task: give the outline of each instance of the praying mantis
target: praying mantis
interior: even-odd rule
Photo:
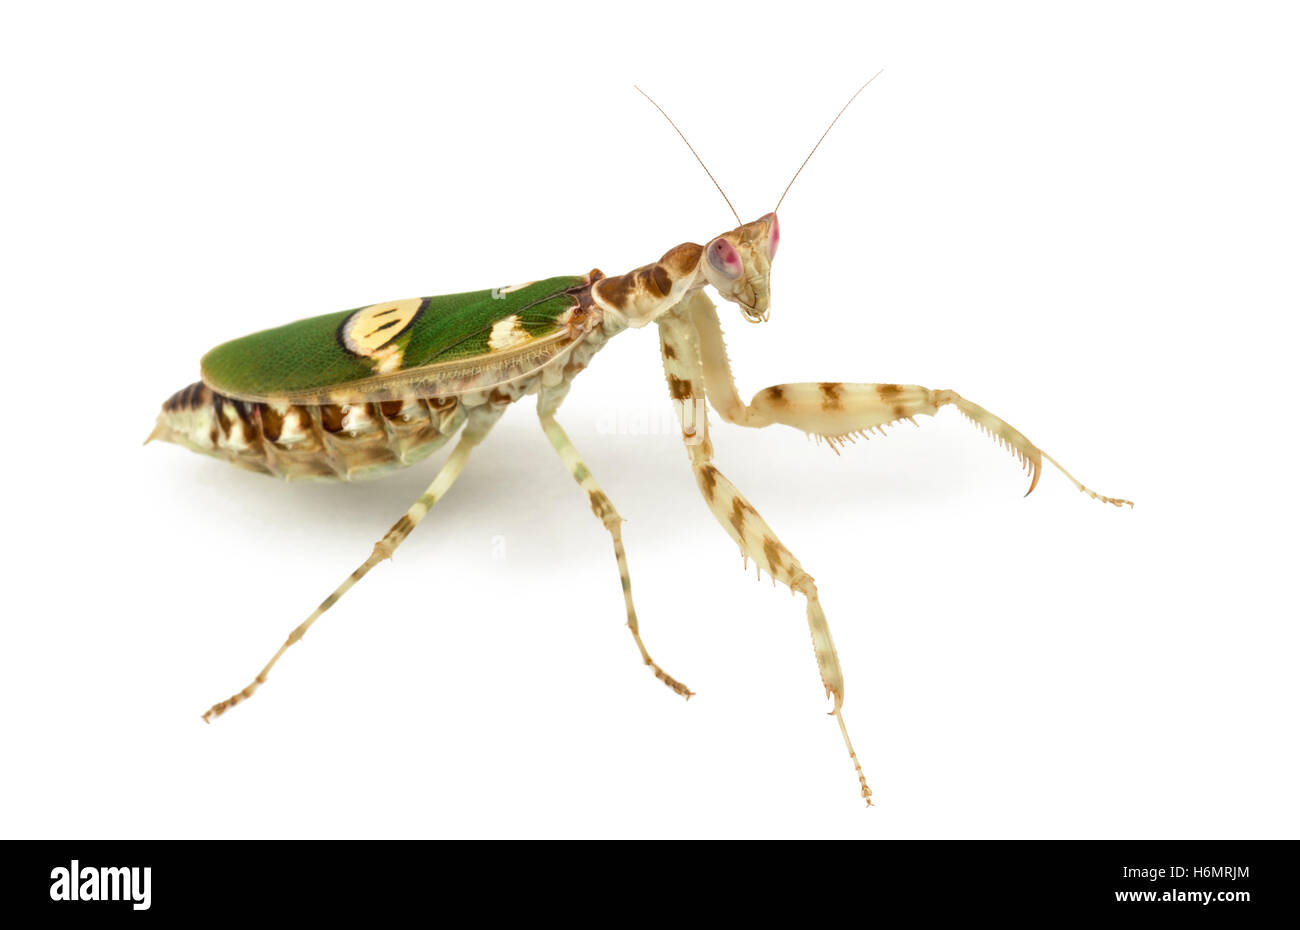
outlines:
[[[209,708],[202,717],[209,722],[254,695],[281,657],[357,582],[391,555],[450,490],[474,451],[511,404],[535,394],[541,429],[612,540],[629,630],[645,666],[673,692],[688,700],[695,693],[653,659],[641,635],[618,512],[556,418],[572,383],[600,349],[621,332],[656,325],[669,398],[676,411],[683,447],[703,501],[746,560],[803,599],[814,655],[863,798],[871,806],[873,796],[843,717],[845,686],[831,631],[813,579],[751,503],[714,462],[708,407],[727,423],[758,430],[775,424],[793,427],[838,447],[852,438],[952,406],[1012,452],[1029,473],[1032,493],[1047,459],[1087,496],[1119,507],[1131,502],[1098,494],[1081,483],[1010,424],[957,393],[909,384],[822,382],[772,385],[743,402],[731,371],[713,291],[755,325],[770,318],[770,269],[781,241],[777,211],[798,175],[839,118],[874,77],[845,103],[770,212],[748,223],[731,207],[738,225],[701,244],[685,242],[623,275],[607,276],[598,270],[476,292],[390,301],[292,323],[225,343],[202,358],[201,379],[165,401],[150,439],[169,441],[258,472],[287,479],[353,480],[415,464],[458,435],[457,442],[426,489],[375,545],[371,553],[286,639],[249,685]]]

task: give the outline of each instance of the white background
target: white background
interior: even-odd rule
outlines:
[[[1247,837],[1296,836],[1296,442],[1291,391],[1297,315],[1296,24],[1286,4],[655,4],[52,4],[7,9],[0,32],[3,87],[4,607],[0,641],[0,835],[28,837],[458,836]],[[319,623],[252,702],[207,727],[199,713],[243,684],[430,481],[433,462],[372,484],[283,484],[162,444],[140,447],[162,400],[194,379],[202,352],[244,332],[384,299],[489,287],[557,274],[618,273],[735,224],[702,170],[633,83],[649,90],[687,133],[747,220],[765,212],[849,93],[884,68],[827,139],[784,204],[770,324],[752,327],[722,308],[742,394],[785,380],[899,381],[954,388],[1012,422],[1094,488],[1138,502],[1130,513],[1087,500],[1050,468],[1029,500],[1015,462],[951,410],[835,456],[788,429],[713,428],[718,461],[818,581],[846,675],[846,715],[879,805],[865,812],[811,657],[802,601],[755,580],[700,499],[677,438],[660,428],[668,402],[653,331],[621,335],[578,382],[560,418],[622,514],[643,631],[654,656],[699,693],[688,705],[650,678],[627,635],[610,543],[523,403],[507,415],[448,497],[405,545]]]

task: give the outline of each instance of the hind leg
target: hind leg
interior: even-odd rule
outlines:
[[[331,607],[378,563],[389,558],[410,533],[445,494],[456,480],[467,461],[471,451],[485,436],[504,410],[486,405],[474,409],[455,448],[427,489],[407,511],[374,546],[372,554],[320,604],[307,619],[294,629],[270,660],[249,685],[225,700],[218,702],[202,715],[207,723],[252,696],[266,680],[269,673],[285,652],[302,638],[321,615]]]

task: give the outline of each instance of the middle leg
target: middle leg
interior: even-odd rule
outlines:
[[[649,666],[657,678],[678,694],[688,700],[694,695],[687,686],[667,674],[653,661],[639,634],[639,626],[632,595],[630,576],[621,535],[622,519],[607,496],[597,483],[568,436],[553,416],[568,389],[565,384],[558,389],[544,388],[539,397],[538,413],[544,432],[574,479],[587,494],[594,514],[600,520],[612,537],[627,613],[627,625],[634,638],[645,665]]]

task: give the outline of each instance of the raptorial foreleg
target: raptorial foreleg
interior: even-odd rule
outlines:
[[[689,312],[698,336],[707,397],[725,420],[744,426],[759,428],[778,423],[800,429],[827,442],[836,451],[845,443],[874,432],[884,433],[885,426],[921,415],[934,415],[944,405],[952,405],[1015,455],[1032,476],[1028,493],[1034,490],[1041,474],[1043,458],[1060,470],[1078,489],[1093,498],[1119,507],[1133,502],[1096,493],[1073,477],[1064,467],[1007,422],[951,390],[932,390],[918,385],[832,382],[783,384],[761,389],[747,405],[740,400],[729,365],[715,306],[701,293],[689,299]]]
[[[964,415],[1015,455],[1030,474],[1030,485],[1027,494],[1033,491],[1040,478],[1043,459],[1049,461],[1081,491],[1094,499],[1117,506],[1133,506],[1131,501],[1099,494],[1081,483],[1054,459],[1007,422],[952,390],[932,390],[916,385],[884,384],[857,384],[825,382],[777,385],[758,392],[748,406],[750,425],[757,426],[779,423],[798,428],[825,440],[834,448],[875,431],[884,434],[884,427],[902,420],[914,421],[916,415],[934,415],[944,405],[953,405]]]

